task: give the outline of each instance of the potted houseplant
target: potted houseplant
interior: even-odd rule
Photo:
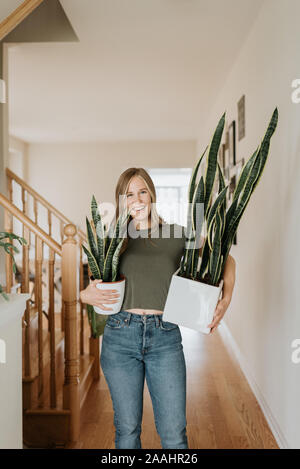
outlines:
[[[5,249],[4,250],[12,257],[13,267],[13,273],[16,273],[16,265],[13,254],[10,250],[16,251],[14,252],[19,253],[19,249],[15,246],[14,246],[12,242],[15,238],[21,245],[23,244],[27,244],[27,242],[24,238],[17,235],[13,233],[5,232],[0,232],[0,247]],[[9,299],[8,295],[4,291],[2,286],[0,283],[0,293],[5,299],[5,300],[9,301]],[[10,239],[7,242],[6,239]]]
[[[189,186],[189,200],[185,247],[180,266],[172,277],[164,310],[163,319],[206,333],[211,332],[207,325],[212,321],[214,313],[223,285],[223,274],[225,265],[238,225],[251,196],[262,174],[268,155],[271,138],[276,128],[278,119],[278,110],[275,108],[265,134],[260,144],[242,168],[229,208],[226,207],[226,192],[228,188],[225,183],[221,168],[217,160],[220,145],[225,122],[225,112],[219,121],[207,152],[208,146],[194,167]],[[197,173],[206,154],[206,171],[196,184]],[[201,259],[199,257],[200,251],[199,242],[202,229],[206,233],[202,247]],[[213,189],[216,181],[219,185],[213,201]],[[199,206],[202,210],[202,216],[199,217]]]
[[[124,232],[130,212],[123,211],[118,218],[115,224],[111,224],[109,230],[103,225],[102,220],[94,194],[91,203],[91,210],[92,218],[91,223],[86,216],[87,237],[89,248],[82,246],[87,256],[89,266],[94,279],[100,279],[103,281],[95,286],[100,289],[115,289],[120,294],[117,303],[104,305],[113,308],[109,312],[98,307],[87,304],[88,319],[92,329],[92,336],[95,338],[104,333],[103,332],[108,315],[116,313],[120,311],[124,298],[126,278],[119,273],[119,255],[124,239]]]

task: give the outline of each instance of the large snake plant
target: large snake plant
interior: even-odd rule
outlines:
[[[82,245],[83,249],[87,256],[89,266],[94,279],[101,279],[105,282],[113,282],[119,280],[119,258],[120,252],[124,239],[124,233],[130,213],[123,211],[116,221],[115,225],[111,224],[108,231],[103,223],[94,194],[91,201],[91,206],[92,224],[86,216],[87,237],[89,248]],[[92,305],[87,304],[88,317],[92,330],[92,336],[96,338],[103,333],[107,317],[107,315],[102,315],[96,314]]]
[[[242,168],[233,196],[231,204],[227,211],[226,202],[226,192],[229,185],[225,186],[224,177],[218,161],[218,153],[222,137],[225,121],[225,111],[219,121],[210,144],[207,157],[205,174],[201,176],[198,184],[196,181],[198,170],[207,152],[208,145],[193,169],[188,192],[188,209],[187,220],[186,243],[178,275],[215,286],[218,286],[222,278],[226,261],[239,223],[252,193],[257,185],[263,171],[268,155],[271,138],[276,128],[278,120],[278,111],[276,106],[265,134],[260,144]],[[202,254],[198,268],[200,250],[199,241],[203,227],[206,234],[202,248]],[[213,200],[215,182],[219,185],[215,200]]]

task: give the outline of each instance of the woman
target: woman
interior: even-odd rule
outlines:
[[[179,266],[185,243],[184,231],[178,236],[180,225],[165,223],[156,212],[156,194],[154,184],[148,173],[142,168],[129,168],[120,175],[115,192],[117,220],[121,208],[120,206],[125,197],[125,205],[130,211],[128,234],[124,239],[121,251],[119,269],[126,278],[125,295],[120,312],[108,316],[103,336],[100,363],[110,391],[114,410],[115,440],[115,448],[141,448],[140,436],[142,419],[144,380],[146,379],[152,402],[157,432],[160,436],[162,448],[188,448],[186,429],[186,366],[182,343],[182,337],[178,325],[162,320],[163,311],[172,275]],[[214,333],[230,302],[235,280],[235,260],[229,255],[224,272],[223,297],[218,303],[213,320],[209,326]],[[80,292],[81,301],[110,311],[103,305],[117,302],[115,290],[100,290],[96,288],[96,283],[102,280],[93,280],[87,288]]]

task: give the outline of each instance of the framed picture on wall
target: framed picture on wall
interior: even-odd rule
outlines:
[[[229,126],[229,131],[228,129],[229,137],[229,162],[230,166],[232,166],[236,164],[236,129],[235,120],[233,120]]]

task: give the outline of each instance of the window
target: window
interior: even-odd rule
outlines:
[[[187,219],[188,195],[188,188],[192,172],[192,168],[146,168],[154,183],[157,197],[157,211],[162,218],[168,223],[177,223],[186,227]]]

